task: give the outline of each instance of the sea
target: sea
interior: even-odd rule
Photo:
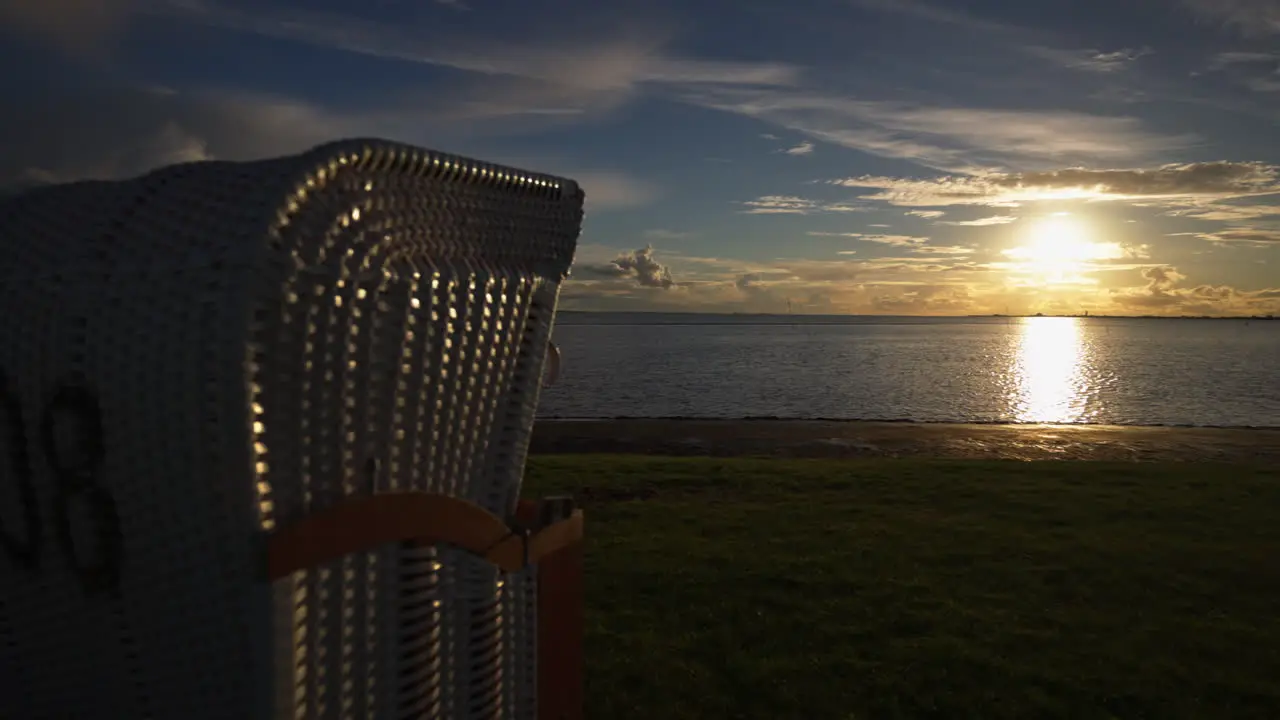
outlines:
[[[561,355],[559,377],[541,393],[540,418],[773,418],[988,423],[1044,423],[1280,427],[1280,320],[1051,317],[966,317],[962,318],[781,316],[561,312],[552,338]]]

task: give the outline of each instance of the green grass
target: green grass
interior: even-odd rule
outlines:
[[[799,461],[744,459],[676,459],[610,456],[544,456],[531,459],[526,495],[574,493],[587,511],[587,677],[589,718],[1079,718],[1280,717],[1280,471],[1233,466],[1041,462]]]

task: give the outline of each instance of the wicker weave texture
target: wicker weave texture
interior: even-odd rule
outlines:
[[[130,181],[78,183],[30,191],[0,204],[0,466],[0,717],[327,718],[527,717],[533,713],[533,572],[504,576],[482,561],[446,547],[394,547],[347,558],[270,583],[263,578],[263,543],[272,530],[351,496],[387,490],[426,490],[464,497],[502,516],[514,511],[560,283],[569,269],[581,223],[583,194],[573,182],[372,139],[328,144],[298,156],[248,163],[208,162],[173,166]]]

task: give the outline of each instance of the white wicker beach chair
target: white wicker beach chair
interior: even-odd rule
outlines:
[[[531,718],[535,712],[535,558],[581,532],[581,514],[530,536],[512,527],[559,286],[570,267],[582,218],[583,195],[574,182],[380,141],[352,140],[326,145],[298,156],[249,163],[205,162],[168,167],[131,181],[79,183],[34,190],[0,202],[0,625],[0,718]]]

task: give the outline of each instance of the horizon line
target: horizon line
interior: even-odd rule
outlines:
[[[1280,318],[1273,315],[1144,315],[1037,313],[999,313],[952,315],[920,315],[845,313],[790,314],[763,312],[738,312],[683,310],[592,310],[559,308],[556,314],[666,315],[689,315],[731,317],[810,318],[909,318],[930,319],[1037,318],[1122,319],[1154,319],[1163,320],[1186,319],[1247,320],[1275,320]]]

